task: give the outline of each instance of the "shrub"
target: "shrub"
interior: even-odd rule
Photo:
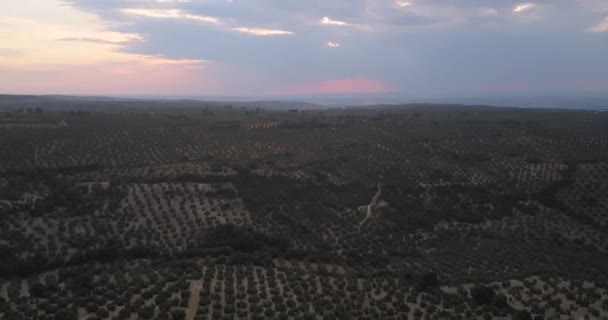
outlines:
[[[177,309],[172,311],[171,312],[171,316],[173,320],[180,320],[185,319],[186,315],[185,311],[182,309]]]
[[[30,287],[30,293],[32,297],[37,298],[47,298],[49,295],[49,291],[48,291],[46,286],[41,283],[37,283]]]
[[[494,305],[499,308],[503,308],[508,306],[507,297],[503,294],[498,294],[494,297],[493,301]]]
[[[495,296],[496,295],[493,289],[487,286],[481,285],[476,285],[476,286],[472,288],[470,292],[473,299],[478,305],[486,305],[492,303]]]
[[[518,311],[513,318],[515,320],[533,320],[532,316],[529,311],[524,310],[520,310],[522,311]]]
[[[437,276],[434,272],[428,272],[424,274],[423,274],[419,281],[418,286],[419,290],[425,290],[429,288],[438,287],[439,283]]]

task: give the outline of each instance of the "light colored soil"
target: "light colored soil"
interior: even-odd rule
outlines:
[[[29,285],[27,281],[26,280],[22,280],[21,283],[21,287],[20,296],[23,297],[29,297]]]
[[[80,320],[84,320],[88,318],[88,315],[85,309],[83,308],[78,308],[78,319]]]
[[[380,198],[382,190],[382,186],[379,182],[377,186],[377,191],[375,195],[373,197],[369,205],[366,206],[366,216],[359,224],[359,228],[361,228],[366,221],[372,217],[373,213],[373,211],[376,207]]]
[[[197,313],[199,306],[200,295],[200,291],[202,284],[202,279],[197,280],[190,282],[190,297],[188,302],[188,306],[186,310],[186,320],[193,320]]]
[[[4,298],[7,302],[8,300],[8,294],[7,290],[10,283],[8,282],[3,282],[1,286],[0,287],[0,298]]]

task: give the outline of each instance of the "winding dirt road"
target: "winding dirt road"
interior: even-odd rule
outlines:
[[[359,226],[359,230],[367,220],[372,217],[374,208],[376,207],[380,198],[382,191],[382,187],[381,183],[377,183],[377,191],[375,195],[373,197],[369,205],[366,206],[366,217],[360,222],[358,228]]]

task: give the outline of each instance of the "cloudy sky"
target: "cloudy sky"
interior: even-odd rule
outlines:
[[[521,94],[547,94],[559,92],[608,92],[608,0],[541,0],[526,2],[502,0],[90,0],[21,0],[17,1],[0,1],[0,93],[204,95],[278,96],[285,95],[374,93],[419,97],[455,97]]]

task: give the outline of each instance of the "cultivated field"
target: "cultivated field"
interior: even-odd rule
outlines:
[[[588,111],[529,110],[475,106],[418,105],[315,111],[284,112],[211,105],[196,102],[110,103],[104,113],[104,102],[35,105],[37,112],[24,113],[14,104],[0,106],[0,234],[0,319],[477,319],[608,319],[608,114]]]

